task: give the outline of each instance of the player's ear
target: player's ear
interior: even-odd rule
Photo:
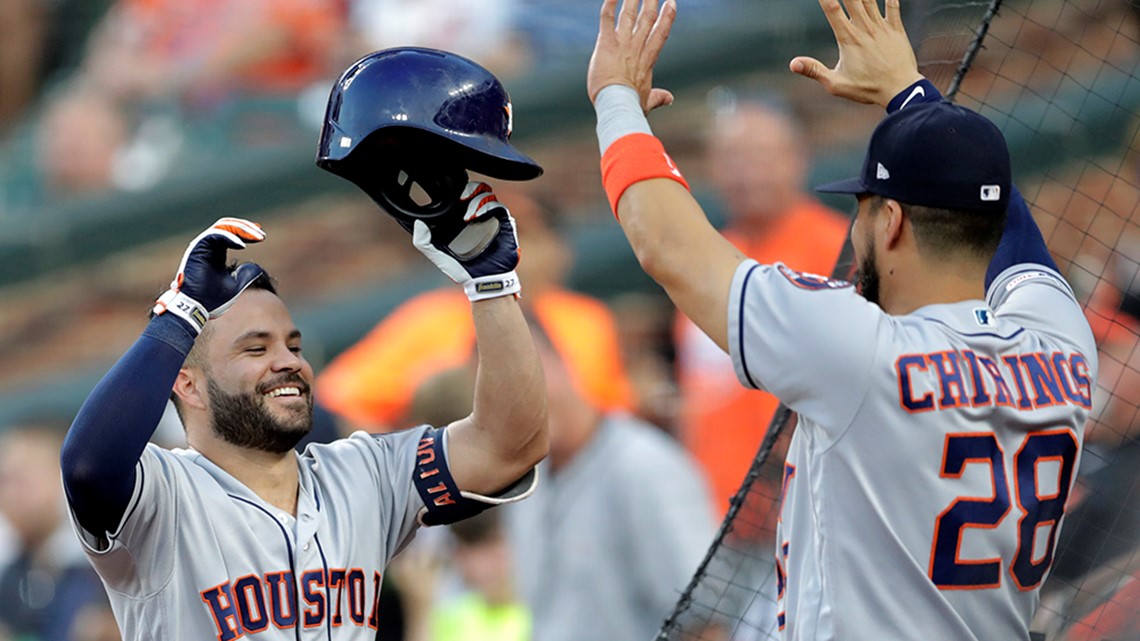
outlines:
[[[188,407],[204,411],[208,406],[208,398],[205,378],[197,368],[182,368],[174,382],[173,391],[184,407]]]
[[[905,215],[899,202],[893,199],[887,198],[884,202],[880,216],[883,221],[885,238],[884,246],[889,249],[895,249],[902,238],[905,225]]]

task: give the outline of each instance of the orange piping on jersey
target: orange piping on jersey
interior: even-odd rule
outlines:
[[[776,557],[776,566],[778,589],[777,600],[782,601],[786,593],[788,578],[786,568],[790,550],[790,542],[784,542],[780,547],[780,553]],[[786,609],[781,609],[777,614],[778,628],[781,632],[786,628]]]
[[[332,614],[331,627],[340,627],[343,622],[341,607],[346,580],[347,568],[332,568],[328,570],[328,589],[330,595],[335,594],[335,605],[330,604],[329,609]]]
[[[979,407],[991,405],[991,398],[986,387],[976,353],[972,350],[963,350],[961,354],[966,363],[970,373],[970,378],[974,391],[973,395],[970,402],[970,407]]]
[[[958,354],[954,349],[926,354],[926,358],[934,366],[938,376],[941,395],[939,399],[939,409],[946,409],[969,405],[967,398],[966,386],[959,363]],[[957,395],[952,395],[953,389],[957,389]]]
[[[319,627],[323,624],[326,613],[326,602],[324,592],[313,588],[323,588],[325,584],[325,571],[321,570],[310,570],[303,573],[301,582],[303,587],[302,596],[306,602],[315,609],[306,608],[302,613],[303,619],[302,626],[307,629]]]
[[[1087,361],[1084,355],[1079,353],[1073,353],[1070,357],[1070,371],[1077,386],[1078,404],[1087,409],[1091,409],[1092,393]]]
[[[1079,406],[1084,406],[1084,401],[1079,395],[1075,386],[1070,359],[1062,352],[1058,351],[1053,353],[1051,358],[1053,369],[1055,370],[1061,390],[1068,401]]]
[[[267,611],[260,575],[252,573],[237,578],[233,582],[234,589],[232,594],[239,613],[240,625],[244,633],[250,634],[262,632],[268,628],[271,617]],[[257,605],[260,617],[259,621],[253,617],[250,605]],[[247,587],[254,587],[254,598],[250,600]],[[243,609],[243,604],[247,607],[243,610],[250,614],[248,623],[245,616],[240,616]],[[247,579],[253,579],[253,585],[241,586],[242,582]]]
[[[1018,399],[1016,407],[1021,410],[1025,410],[1032,409],[1032,403],[1029,397],[1023,376],[1021,370],[1020,360],[1018,355],[1002,356],[1001,360],[1006,364],[1014,379],[1018,392]]]
[[[957,506],[959,502],[989,503],[997,499],[997,487],[993,461],[990,457],[972,457],[964,459],[957,473],[946,473],[946,460],[949,449],[949,441],[953,438],[977,436],[990,437],[1000,453],[1000,460],[1004,461],[1004,450],[992,432],[946,434],[939,478],[960,478],[965,471],[966,466],[971,463],[986,463],[990,468],[991,494],[990,498],[966,497],[960,496],[950,503],[936,518],[931,548],[930,563],[928,567],[928,575],[934,583],[934,565],[942,517]],[[967,590],[995,588],[1000,586],[1002,560],[1000,556],[983,560],[961,561],[960,550],[963,538],[962,531],[967,528],[988,529],[995,529],[1010,512],[1011,507],[1007,504],[1005,511],[993,524],[964,523],[959,529],[955,551],[954,564],[976,566],[994,564],[998,566],[998,580],[994,583],[963,586],[943,585],[934,584],[941,590]]]
[[[1058,376],[1052,367],[1051,361],[1042,351],[1029,354],[1022,354],[1020,358],[1035,393],[1033,404],[1035,408],[1043,408],[1063,404],[1065,403],[1058,381]]]
[[[936,407],[933,396],[933,392],[926,392],[917,402],[913,397],[913,380],[908,369],[914,367],[923,372],[928,371],[926,355],[919,353],[901,355],[896,361],[895,367],[899,386],[899,406],[905,411],[912,414],[933,411]],[[904,358],[907,362],[903,365]],[[904,380],[908,383],[904,386]]]
[[[365,621],[365,617],[364,613],[366,596],[364,571],[363,568],[358,567],[348,570],[346,577],[346,592],[349,608],[349,616],[352,622],[359,627],[363,627]],[[354,588],[354,584],[360,587],[358,589]],[[359,599],[355,598],[359,594]]]
[[[1033,437],[1047,436],[1057,434],[1066,434],[1071,440],[1079,453],[1080,444],[1072,430],[1065,428],[1036,431],[1026,436],[1014,457],[1014,478],[1013,497],[1022,513],[1018,521],[1017,529],[1018,544],[1016,549],[1020,551],[1025,543],[1022,539],[1022,522],[1030,515],[1020,501],[1020,475],[1016,473],[1019,468],[1018,462],[1023,451]],[[1038,562],[1034,562],[1032,546],[1030,554],[1030,564],[1036,566],[1048,559],[1051,563],[1050,552],[1055,553],[1056,519],[1036,523],[1028,545],[1034,546],[1036,542],[1036,534],[1042,525],[1048,525],[1051,529],[1044,557]],[[1034,494],[1040,503],[1042,498],[1038,492],[1037,463],[1041,460],[1058,460],[1062,463],[1057,473],[1062,474],[1064,469],[1064,457],[1039,457],[1034,463]],[[1029,585],[1022,585],[1015,572],[1014,563],[1008,568],[1013,581],[1021,592],[1031,591],[1040,585],[1044,577]],[[1065,503],[1062,507],[1062,514],[1066,513],[1068,506],[1068,500],[1072,495],[1071,488],[1077,477],[1075,473],[1071,475],[1070,484]],[[1053,500],[1059,498],[1061,490],[1061,479],[1059,475],[1058,482],[1058,493],[1044,500]]]
[[[268,604],[275,627],[279,629],[290,629],[295,627],[297,623],[297,614],[295,608],[295,595],[291,598],[290,587],[295,594],[296,587],[293,582],[293,576],[291,572],[282,571],[280,572],[266,573],[264,577],[269,598]],[[278,605],[280,608],[280,618],[287,621],[291,618],[290,622],[286,623],[279,619]]]
[[[370,629],[377,630],[379,626],[380,606],[380,596],[382,584],[382,576],[380,572],[374,570],[374,575],[373,579],[374,589],[371,607],[371,611],[368,620],[367,625]]]
[[[1015,407],[1014,400],[1014,396],[1004,378],[997,363],[991,358],[979,355],[978,359],[990,376],[994,383],[995,389],[995,398],[994,402],[995,406],[1002,406]]]
[[[219,631],[218,641],[227,641],[239,638],[244,634],[240,621],[236,603],[233,601],[230,583],[228,581],[199,592],[200,597],[206,604],[212,616]],[[208,594],[216,592],[217,609],[212,606]],[[219,612],[225,613],[221,619],[217,618]]]

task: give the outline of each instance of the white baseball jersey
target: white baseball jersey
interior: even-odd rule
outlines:
[[[786,639],[1025,639],[1049,565],[1075,472],[1097,370],[1094,338],[1068,284],[1056,273],[1036,265],[1017,265],[1000,274],[988,291],[986,300],[927,306],[903,316],[890,316],[858,295],[849,284],[745,260],[734,275],[729,310],[730,351],[738,377],[746,385],[769,390],[800,415],[787,457],[777,544],[781,628]]]
[[[92,562],[104,582],[124,638],[139,641],[263,639],[374,640],[379,620],[378,600],[383,572],[389,560],[413,538],[424,503],[412,475],[430,473],[435,458],[423,428],[382,435],[356,434],[326,445],[312,445],[297,459],[301,478],[295,517],[274,507],[205,457],[192,450],[166,450],[149,444],[140,459],[134,494],[118,530],[102,541],[77,527]],[[487,502],[508,502],[527,495],[534,484],[532,473],[504,496]]]

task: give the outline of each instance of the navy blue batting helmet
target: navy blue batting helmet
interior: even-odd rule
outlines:
[[[457,54],[426,48],[402,47],[373,52],[349,66],[334,86],[329,99],[316,162],[322,168],[353,182],[408,229],[417,218],[431,224],[448,218],[466,182],[468,170],[504,180],[529,180],[542,175],[542,167],[508,143],[513,123],[511,101],[501,82],[482,66]],[[413,186],[421,187],[429,202],[414,194]]]
[[[509,95],[497,78],[477,63],[456,54],[427,48],[401,47],[371,53],[351,65],[340,77],[330,95],[316,164],[334,173],[344,164],[353,163],[363,141],[378,132],[404,134],[426,133],[450,145],[452,151],[462,158],[467,169],[496,178],[512,180],[529,180],[542,175],[542,167],[509,144],[513,121]]]

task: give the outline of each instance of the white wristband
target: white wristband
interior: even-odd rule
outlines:
[[[153,311],[156,316],[169,312],[187,321],[192,327],[196,334],[200,334],[209,317],[207,310],[199,303],[181,292],[172,289],[167,291],[156,301]]]
[[[652,135],[652,131],[641,106],[640,99],[635,89],[625,85],[615,84],[604,87],[599,93],[595,102],[597,121],[596,131],[599,142],[600,151],[603,156],[609,146],[621,137],[633,133],[644,133]]]
[[[464,283],[464,289],[470,301],[473,302],[502,296],[518,294],[521,288],[516,272],[512,271],[503,274],[484,276],[469,280]]]

